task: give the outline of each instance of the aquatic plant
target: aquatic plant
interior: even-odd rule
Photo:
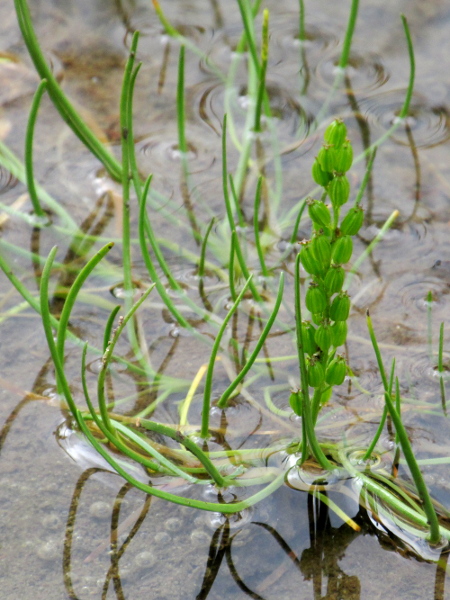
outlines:
[[[373,441],[364,447],[350,439],[345,445],[321,441],[319,430],[320,412],[352,369],[338,349],[346,343],[351,300],[347,290],[350,275],[392,224],[396,214],[389,219],[364,255],[348,270],[353,251],[353,239],[363,224],[362,200],[378,146],[396,129],[407,115],[414,82],[414,56],[406,18],[402,18],[411,64],[408,90],[398,118],[389,131],[363,152],[367,160],[366,173],[351,208],[346,210],[352,192],[347,174],[353,163],[353,150],[344,121],[338,118],[325,128],[323,145],[313,163],[312,177],[318,188],[289,208],[282,205],[282,165],[266,77],[269,53],[269,11],[263,10],[260,42],[255,23],[261,2],[237,1],[244,29],[229,71],[225,76],[206,56],[201,56],[227,85],[222,132],[222,185],[225,217],[221,218],[201,198],[195,199],[206,218],[201,220],[188,191],[184,198],[185,218],[172,218],[170,200],[152,190],[152,176],[142,177],[137,161],[133,132],[133,98],[140,67],[136,62],[139,34],[134,33],[124,74],[120,106],[121,163],[98,140],[67,99],[42,55],[25,0],[15,0],[19,24],[41,81],[33,103],[26,140],[25,168],[3,148],[2,159],[6,167],[27,182],[35,213],[33,226],[50,228],[44,209],[57,213],[67,230],[76,234],[71,253],[86,260],[86,265],[64,282],[64,302],[58,319],[50,311],[50,290],[57,249],[52,249],[41,274],[39,302],[25,287],[2,256],[0,266],[27,302],[40,313],[56,373],[57,386],[74,420],[73,425],[120,476],[143,492],[183,505],[226,514],[241,512],[270,495],[283,484],[315,494],[354,528],[356,523],[316,488],[330,481],[354,479],[361,504],[383,521],[394,522],[399,530],[438,545],[441,539],[450,540],[450,529],[437,518],[448,513],[429,496],[402,421],[400,388],[393,363],[388,380],[369,314],[366,318],[384,389],[385,406]],[[105,262],[114,244],[110,242],[94,253],[95,236],[79,232],[71,217],[35,185],[33,175],[33,131],[43,93],[47,93],[62,116],[80,140],[122,186],[122,225],[121,240],[124,314],[118,317],[121,307],[114,307],[106,321],[102,349],[83,342],[69,328],[72,310],[89,277]],[[200,365],[197,376],[186,384],[153,369],[137,314],[148,306],[156,293],[178,328],[185,330],[207,352],[208,360]],[[211,415],[239,408],[242,399],[255,402],[248,391],[250,379],[273,416],[296,419],[296,434],[263,447],[209,450],[209,443],[218,430],[211,426]],[[158,211],[191,235],[195,249],[188,256],[197,265],[198,301],[192,299],[177,279],[165,256],[164,247],[186,254],[169,239],[160,239],[154,231],[152,211]],[[177,95],[178,145],[185,190],[192,190],[186,127],[185,94],[185,51],[202,52],[170,24],[157,0],[153,6],[167,34],[180,42]],[[263,384],[274,363],[292,362],[292,355],[270,357],[266,347],[274,334],[285,335],[296,348],[297,386],[286,380],[281,387],[292,410],[277,409],[272,400],[270,384]],[[381,463],[376,444],[389,415],[417,490],[393,477]],[[154,392],[154,399],[132,413],[119,411],[122,400],[109,397],[108,383],[117,373],[118,364],[134,373],[141,388]],[[239,136],[231,93],[235,86],[235,69],[248,50],[246,95],[249,99],[243,133]],[[66,368],[66,345],[69,340],[81,347],[81,379],[85,405],[74,395]],[[149,417],[169,395],[182,390],[184,394],[179,406],[179,422],[171,426]],[[340,85],[348,60],[359,2],[354,0],[332,95]],[[282,261],[271,261],[269,239],[282,229],[291,232]],[[139,252],[151,282],[142,293],[137,293],[133,275],[133,261]],[[222,284],[220,301],[213,305],[205,291],[206,273],[213,272]],[[93,401],[86,366],[88,352],[101,357]],[[249,314],[247,333],[241,342],[235,319],[245,304]],[[218,358],[228,362],[229,383],[214,385]],[[231,139],[239,154],[235,175],[229,175],[227,145]],[[253,214],[248,219],[242,206],[246,188],[254,186]],[[309,135],[317,135],[327,114],[328,99],[312,124]],[[192,426],[189,421],[204,376],[200,418]],[[122,335],[126,334],[133,353],[124,358],[117,349]],[[311,223],[311,239],[298,242],[300,224]],[[206,486],[215,488],[217,501],[202,500],[201,491]],[[289,270],[280,265],[290,260],[295,272],[290,278],[293,294],[285,291]],[[168,479],[173,487],[188,482],[190,496],[170,491]],[[268,177],[265,166],[269,160],[273,163],[273,181]],[[255,322],[261,329],[255,342],[252,329]],[[205,333],[189,314],[208,327]],[[443,333],[439,353],[442,372]],[[245,494],[246,489],[258,488],[257,492]],[[275,466],[265,465],[272,456]]]

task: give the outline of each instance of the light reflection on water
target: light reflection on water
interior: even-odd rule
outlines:
[[[20,309],[14,319],[6,312],[18,303],[1,277],[2,334],[0,496],[2,540],[0,578],[3,598],[35,598],[37,585],[46,598],[184,598],[336,598],[443,598],[446,554],[437,567],[413,558],[413,548],[423,560],[434,559],[420,540],[410,538],[388,517],[381,523],[357,505],[357,481],[326,492],[361,528],[355,530],[311,495],[284,486],[270,498],[233,521],[152,500],[131,489],[88,453],[71,461],[54,440],[62,412],[53,393],[55,383],[41,329],[32,311]],[[426,292],[432,291],[435,322],[448,321],[448,243],[450,163],[448,153],[448,72],[442,54],[446,34],[435,22],[449,20],[444,7],[411,2],[406,6],[417,42],[418,75],[411,116],[379,153],[368,195],[368,221],[357,246],[360,253],[393,209],[400,208],[399,222],[357,274],[353,284],[356,297],[348,352],[361,385],[373,392],[380,388],[362,317],[368,305],[376,323],[387,360],[395,354],[408,403],[404,408],[411,439],[421,458],[447,452],[448,435],[428,349]],[[161,27],[146,2],[80,3],[67,16],[57,4],[37,2],[34,8],[38,31],[66,89],[83,108],[85,117],[101,138],[115,146],[118,141],[118,99],[129,31],[144,26],[140,57],[144,62],[136,93],[136,135],[142,148],[142,168],[153,169],[156,161],[155,190],[170,199],[166,204],[157,197],[158,235],[174,238],[174,226],[162,218],[178,215],[183,205],[176,143],[174,92],[178,47],[161,34]],[[338,40],[345,25],[348,9],[327,1],[307,6],[307,41],[302,46],[297,40],[297,2],[270,3],[274,48],[269,69],[272,104],[280,126],[285,182],[282,199],[291,207],[304,192],[316,146],[296,146],[296,134],[302,125],[304,137],[332,82]],[[356,146],[362,149],[391,125],[402,100],[407,77],[406,49],[397,29],[383,25],[397,22],[398,5],[362,3],[351,68],[329,111],[345,118]],[[94,181],[109,185],[97,163],[75,144],[48,104],[43,107],[37,130],[40,147],[35,174],[80,223],[97,203],[104,206],[105,217],[85,224],[89,232],[116,238],[121,225],[112,197],[104,203]],[[220,207],[220,135],[224,84],[206,62],[187,57],[188,134],[197,202]],[[231,64],[240,28],[238,11],[230,11],[227,3],[168,3],[168,16],[224,70]],[[22,47],[10,6],[1,6],[3,52],[14,52],[23,60],[9,67],[10,75],[0,94],[3,110],[0,131],[12,149],[22,156],[23,130],[35,79]],[[171,339],[172,324],[157,305],[153,314],[145,317],[142,326],[156,332],[151,354],[155,368],[192,379],[209,350],[197,348],[188,336]],[[369,400],[354,388],[340,390],[319,430],[323,439],[340,439],[347,422],[346,436],[371,436],[380,414],[380,399]],[[245,411],[229,411],[227,427],[235,443],[261,448],[295,433],[298,425],[290,421],[283,429],[274,430],[244,398]],[[121,289],[118,252],[92,287],[105,301],[88,312],[84,306],[75,311],[73,325],[80,335],[98,338],[106,307],[111,303],[110,288]],[[54,243],[60,244],[60,259],[70,254],[70,234],[33,233],[18,219],[4,219],[2,239],[45,254]],[[138,381],[117,370],[116,397],[127,391],[129,409],[155,399],[141,390]],[[427,469],[432,492],[444,503],[448,498],[448,479],[443,465]],[[35,291],[39,270],[29,257],[12,255],[18,272]],[[204,282],[210,302],[220,307],[225,303],[218,273],[209,273]],[[178,277],[192,295],[200,294],[190,261],[184,256]],[[0,173],[2,202],[13,203],[24,187]],[[182,390],[156,411],[160,420],[175,420]],[[68,361],[77,393],[81,393],[75,348],[69,348]],[[220,411],[215,412],[218,435],[211,443],[223,448]],[[177,242],[191,249],[187,230],[176,232]],[[280,337],[273,344],[290,354],[290,344]],[[352,171],[355,187],[363,172],[361,164]],[[307,58],[300,73],[297,62],[303,46]],[[249,329],[252,320],[250,308],[241,327]],[[236,104],[245,97],[245,88],[234,94]],[[399,549],[390,537],[402,538],[406,544]],[[245,437],[248,428],[256,432],[251,442]],[[219,381],[226,381],[226,371],[218,369]],[[439,272],[432,268],[438,260],[445,262]],[[230,146],[230,166],[237,159]],[[382,443],[391,450],[389,435]],[[282,373],[274,383],[284,382]]]

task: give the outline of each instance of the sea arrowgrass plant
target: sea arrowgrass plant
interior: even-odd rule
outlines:
[[[34,183],[32,164],[33,133],[40,101],[45,90],[74,133],[122,186],[122,236],[117,242],[122,252],[121,277],[126,296],[122,316],[116,306],[108,314],[100,349],[82,342],[71,330],[70,317],[89,277],[99,273],[108,260],[113,241],[94,251],[101,238],[78,232],[72,220],[61,212],[64,227],[77,237],[79,253],[86,262],[67,289],[59,319],[50,313],[51,279],[56,257],[57,249],[52,249],[41,274],[39,301],[13,273],[6,259],[0,255],[0,266],[27,303],[40,313],[55,370],[58,390],[74,418],[76,428],[120,476],[143,492],[183,505],[226,514],[242,511],[270,495],[298,472],[317,467],[326,473],[341,472],[355,480],[356,496],[370,510],[383,512],[419,537],[426,537],[432,545],[450,537],[450,530],[439,518],[443,512],[429,495],[402,421],[400,391],[393,363],[388,381],[370,318],[367,325],[383,383],[385,403],[377,433],[364,447],[320,441],[321,411],[351,371],[345,355],[338,353],[347,341],[351,300],[348,291],[352,273],[378,242],[398,214],[393,214],[360,258],[353,259],[353,240],[363,224],[363,195],[381,138],[354,160],[345,122],[338,118],[325,128],[324,141],[311,168],[314,189],[289,208],[283,207],[281,155],[267,87],[269,64],[269,11],[263,11],[261,41],[254,22],[262,3],[237,0],[243,29],[229,72],[224,75],[192,42],[173,27],[156,0],[152,3],[167,34],[180,43],[176,101],[178,134],[185,217],[174,216],[176,203],[152,189],[153,174],[140,174],[133,135],[133,98],[140,65],[135,63],[139,34],[134,33],[124,75],[120,104],[121,158],[120,163],[97,139],[72,106],[46,63],[32,24],[26,0],[15,0],[19,24],[41,80],[33,103],[27,133],[25,174],[35,214],[41,218],[53,206]],[[225,105],[221,140],[223,215],[215,215],[202,197],[190,200],[192,174],[189,167],[185,98],[185,66],[186,50],[202,56],[220,80],[226,82]],[[161,302],[178,325],[210,352],[191,382],[164,375],[149,364],[145,335],[138,331],[138,315]],[[286,419],[290,438],[271,443],[267,447],[209,450],[212,409],[227,412],[244,398],[275,419]],[[377,443],[389,413],[419,496],[385,472],[370,468],[377,457]],[[157,398],[134,414],[120,412],[121,399],[108,398],[108,377],[116,372],[117,361],[138,376],[140,386],[156,391]],[[288,231],[289,247],[282,261],[299,248],[293,260],[293,299],[285,291],[286,273],[272,260],[263,242],[263,234],[277,230]],[[273,365],[294,360],[297,365],[293,390],[288,379],[280,386],[293,412],[275,407],[267,380]],[[187,257],[197,268],[200,301],[193,300],[179,282],[167,258],[166,249]],[[248,50],[246,93],[249,98],[242,135],[238,134],[236,111],[233,101],[237,64]],[[81,346],[81,380],[85,404],[74,397],[66,369],[66,341],[71,340]],[[194,251],[157,235],[153,218],[156,211],[172,224],[191,235]],[[155,407],[173,393],[181,392],[179,423],[170,426],[152,417]],[[354,162],[368,156],[367,170],[352,207],[347,209],[351,195],[348,172]],[[291,336],[297,355],[269,357],[266,353],[272,334]],[[339,67],[341,74],[347,68],[359,1],[353,0]],[[408,91],[393,130],[407,117],[414,80],[414,57],[407,21],[403,18],[411,65]],[[94,398],[86,372],[87,352],[101,357]],[[135,290],[132,267],[136,256],[142,261],[152,283]],[[211,303],[203,285],[209,270],[218,275],[221,300]],[[167,490],[158,480],[162,476],[190,485],[189,496]],[[188,416],[204,377],[200,419],[190,426]],[[248,329],[243,342],[234,326],[238,316],[244,315],[244,303],[249,303]],[[227,140],[233,143],[239,154],[234,174],[228,171]],[[216,502],[197,499],[196,494],[207,484],[218,490]],[[262,459],[283,452],[282,466],[260,468]],[[219,357],[227,366],[228,381],[218,383],[215,369]],[[120,338],[126,334],[132,358],[123,359],[117,349]],[[310,222],[311,238],[296,245],[299,229]],[[242,205],[247,191],[251,189],[253,212],[248,219]],[[443,326],[439,346],[439,374],[443,390]],[[330,102],[328,96],[314,124],[321,127]],[[186,316],[193,312],[208,330],[206,335]],[[221,496],[224,489],[232,488],[236,498],[227,504]],[[252,385],[265,400],[266,409],[251,396]],[[340,516],[344,512],[322,494],[321,499]],[[264,166],[270,160],[273,165],[273,180],[269,180]],[[257,486],[257,492],[235,494],[237,489]],[[304,6],[300,1],[300,21],[304,36]],[[261,328],[257,337],[251,331],[253,321]],[[267,146],[261,142],[265,132],[271,141]],[[2,152],[16,169],[16,159]],[[168,441],[156,444],[151,434]],[[288,419],[297,416],[294,426]]]

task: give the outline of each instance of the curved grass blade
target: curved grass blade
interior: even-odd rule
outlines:
[[[45,213],[41,207],[34,180],[33,169],[33,145],[34,131],[38,112],[41,100],[46,90],[47,82],[44,78],[40,83],[35,93],[30,111],[26,130],[25,143],[25,166],[27,185],[30,197],[33,207],[35,213],[38,217],[45,218]]]
[[[14,0],[19,27],[31,58],[41,78],[47,80],[48,93],[60,115],[82,142],[105,167],[113,178],[117,180],[121,180],[121,166],[94,134],[81,118],[60,87],[44,57],[33,27],[30,14],[26,0]]]
[[[250,283],[250,279],[248,279],[236,299],[233,305],[226,316],[218,333],[217,334],[210,356],[206,374],[204,391],[202,415],[202,421],[200,435],[203,439],[209,437],[209,413],[210,409],[212,385],[214,366],[222,338],[228,324],[232,316],[238,307]]]
[[[430,544],[437,544],[441,537],[438,519],[430,496],[410,443],[408,435],[400,417],[391,399],[384,370],[381,354],[379,349],[370,315],[367,312],[367,325],[379,368],[382,378],[385,391],[385,401],[392,419],[406,460],[425,510],[430,531],[429,540]]]
[[[274,307],[270,316],[253,351],[241,371],[222,395],[218,402],[218,407],[222,409],[226,408],[228,400],[231,395],[251,368],[261,349],[268,335],[275,320],[283,298],[284,282],[284,273],[280,273],[280,277],[278,291]]]
[[[62,366],[64,363],[64,347],[70,316],[72,310],[79,292],[87,278],[98,264],[111,249],[115,243],[111,242],[99,250],[87,263],[80,272],[74,281],[68,293],[61,313],[57,335],[56,346],[59,356]],[[42,301],[41,303],[41,310],[42,308]]]

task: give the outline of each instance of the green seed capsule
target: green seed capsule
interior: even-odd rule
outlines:
[[[351,208],[345,217],[340,225],[340,229],[342,234],[347,235],[356,235],[359,231],[363,223],[364,215],[363,209],[359,206]]]
[[[335,119],[327,128],[324,134],[324,139],[326,143],[331,144],[335,146],[335,148],[340,148],[345,141],[347,136],[347,129],[344,123],[341,119]]]
[[[343,264],[347,263],[350,259],[352,255],[353,249],[353,242],[351,236],[342,236],[337,239],[334,243],[332,247],[332,259],[334,263],[339,264]]]
[[[350,193],[350,184],[346,176],[341,174],[335,176],[328,186],[327,191],[329,195],[332,202],[333,206],[340,207],[345,204],[348,200]]]
[[[333,264],[326,274],[324,281],[324,285],[327,291],[330,295],[337,293],[341,290],[345,279],[345,272],[343,268],[339,265]]]
[[[345,360],[342,356],[338,356],[331,361],[326,370],[325,381],[330,385],[341,385],[344,381],[347,370]]]
[[[321,264],[317,259],[314,252],[310,241],[305,243],[302,243],[302,247],[300,253],[300,260],[306,272],[313,275],[318,275],[322,272],[323,268]]]
[[[313,281],[310,285],[305,295],[305,303],[307,308],[312,314],[317,313],[322,313],[325,309],[327,305],[327,301],[325,293]]]
[[[331,333],[332,345],[336,348],[342,345],[346,342],[348,332],[347,321],[337,321],[330,327]]]
[[[330,318],[335,321],[346,321],[349,315],[351,302],[347,292],[340,292],[339,295],[334,298],[332,303],[330,307]]]
[[[320,387],[324,381],[325,377],[325,372],[323,366],[316,358],[307,359],[307,366],[308,382],[311,387]]]
[[[289,399],[289,403],[291,407],[291,408],[296,415],[301,416],[302,414],[302,406],[301,402],[302,398],[302,395],[300,390],[291,390],[291,393]]]
[[[322,170],[328,173],[333,173],[336,169],[337,160],[336,153],[334,146],[327,144],[323,145],[318,154],[316,159],[319,163]]]
[[[348,139],[336,152],[335,163],[335,170],[340,173],[344,173],[348,171],[352,165],[353,159],[353,152],[352,145]]]
[[[324,317],[323,312],[318,312],[320,313],[313,313],[311,314],[311,318],[312,322],[316,325],[320,325],[322,322]]]
[[[313,164],[312,169],[312,176],[315,182],[322,187],[326,187],[332,178],[332,174],[323,170],[317,158],[316,158]]]
[[[315,334],[316,330],[312,324],[308,321],[303,321],[301,325],[302,332],[303,348],[306,353],[311,356],[318,350],[317,345],[315,341]]]
[[[315,333],[315,341],[317,345],[322,351],[327,352],[332,344],[331,333],[330,328],[328,324],[320,324]]]
[[[321,406],[326,405],[328,401],[329,401],[332,395],[333,389],[332,387],[327,387],[324,392],[322,392],[320,399],[320,404]]]
[[[312,221],[320,226],[325,228],[331,225],[331,214],[329,208],[321,201],[313,199],[307,199],[308,208],[308,212],[310,217]]]
[[[311,242],[311,247],[316,260],[320,265],[321,272],[326,272],[330,266],[331,260],[331,244],[329,239],[325,234],[321,233],[314,236]]]

